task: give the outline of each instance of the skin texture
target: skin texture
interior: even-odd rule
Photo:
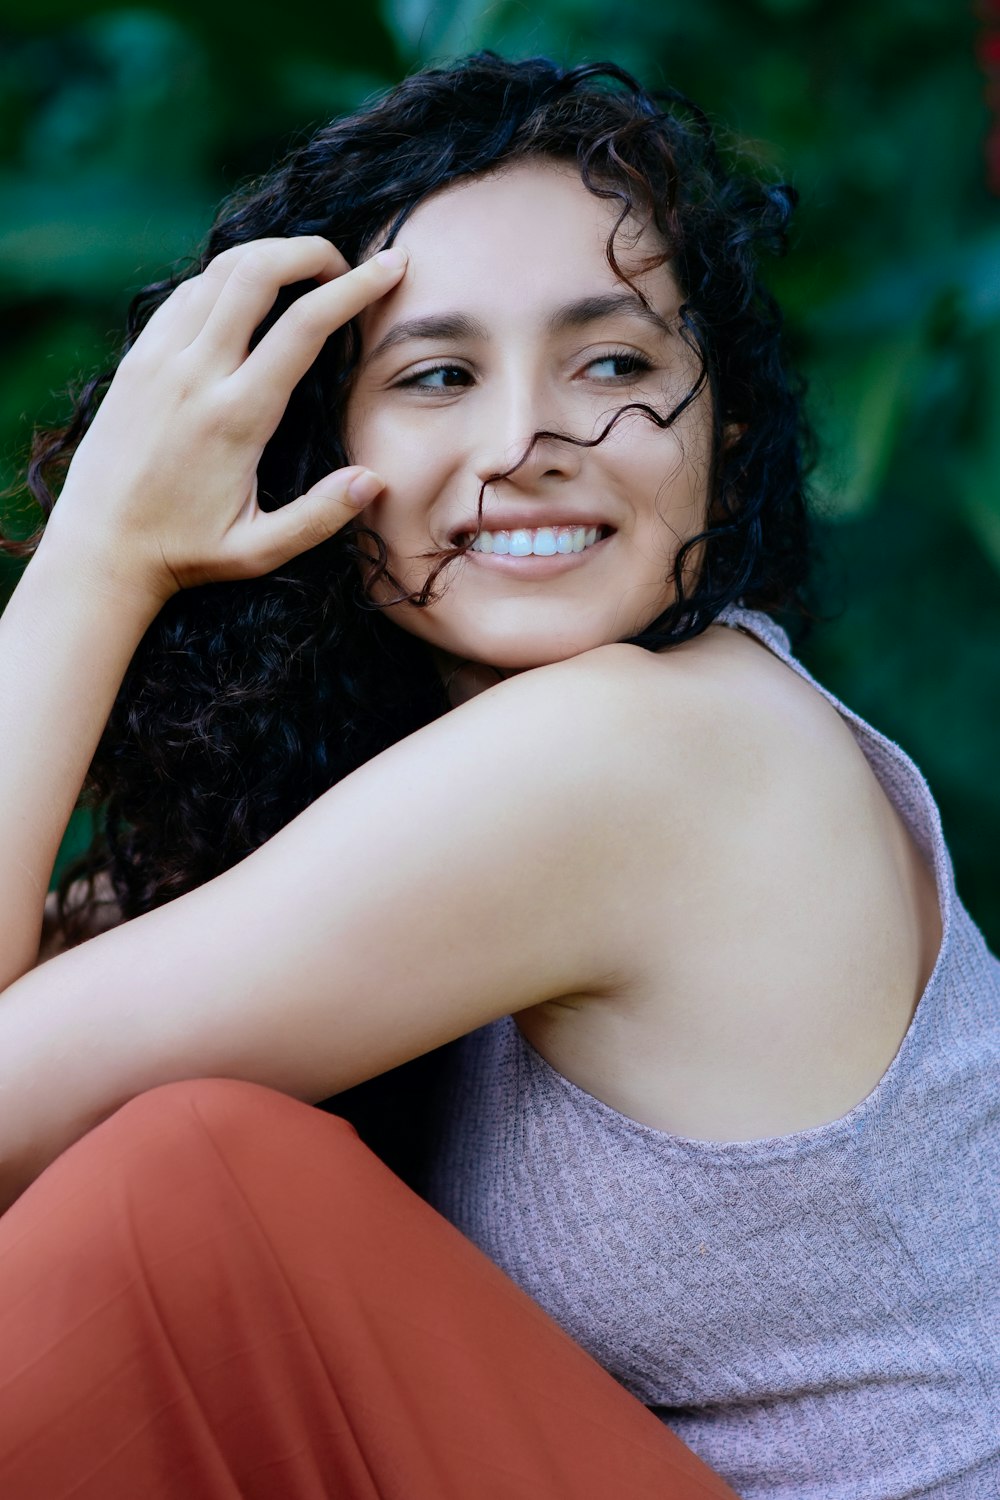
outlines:
[[[391,569],[408,589],[419,588],[432,565],[419,555],[451,541],[456,526],[473,531],[480,486],[523,456],[538,429],[592,439],[620,406],[641,401],[666,415],[694,383],[698,365],[676,326],[681,291],[667,265],[641,273],[641,261],[663,250],[655,233],[631,221],[618,238],[622,264],[664,324],[659,327],[637,310],[618,310],[553,332],[552,320],[568,304],[629,293],[608,264],[604,248],[618,209],[587,191],[574,168],[534,161],[442,191],[416,209],[397,238],[410,257],[406,274],[393,291],[362,315],[362,359],[346,416],[351,459],[379,471],[386,488],[362,516],[388,546]],[[483,526],[501,512],[529,526],[545,525],[561,506],[615,528],[615,534],[586,555],[584,564],[551,578],[532,576],[531,567],[485,565],[474,553],[449,564],[443,597],[425,610],[401,604],[390,611],[395,622],[449,655],[508,671],[554,662],[634,634],[658,615],[674,593],[669,574],[679,542],[704,527],[710,454],[710,408],[708,389],[665,431],[635,412],[625,415],[600,446],[590,449],[544,439],[512,475],[486,487]],[[379,348],[412,321],[462,319],[472,331],[408,337]]]

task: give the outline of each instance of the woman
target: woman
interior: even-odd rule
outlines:
[[[807,438],[774,304],[757,280],[757,249],[779,246],[795,195],[726,168],[704,117],[679,95],[655,100],[614,67],[568,70],[483,56],[412,78],[357,117],[329,126],[221,213],[197,272],[149,290],[132,313],[130,346],[98,409],[94,386],[67,432],[40,440],[32,480],[72,459],[56,506],[2,624],[4,817],[0,1132],[7,1213],[0,1228],[4,1495],[769,1496],[983,1496],[1000,1476],[996,1326],[998,964],[957,898],[935,805],[913,762],[808,678],[765,610],[802,606],[810,547],[801,479]],[[124,922],[33,969],[56,846],[92,761],[90,786],[106,805],[104,871]],[[306,1108],[449,1044],[419,1116],[430,1128],[408,1165],[423,1203],[338,1120]]]

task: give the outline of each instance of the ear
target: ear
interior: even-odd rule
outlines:
[[[748,429],[750,423],[729,423],[724,426],[723,432],[724,436],[724,447],[729,447],[739,439]]]

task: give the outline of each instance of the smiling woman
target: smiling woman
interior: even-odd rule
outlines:
[[[802,1500],[982,1497],[1000,1480],[997,1070],[1000,1065],[1000,968],[958,898],[934,800],[913,761],[808,676],[769,610],[802,614],[812,546],[803,480],[811,441],[757,254],[782,247],[795,193],[723,160],[706,117],[680,94],[651,95],[612,64],[574,69],[481,56],[415,75],[356,116],[330,124],[222,210],[197,267],[138,296],[118,370],[91,384],[65,430],[39,434],[28,480],[46,516],[0,627],[0,773],[0,903],[9,921],[0,952],[0,1234],[0,1489],[13,1500],[107,1500],[108,1496],[625,1500]],[[101,805],[101,831],[81,874],[61,889],[62,954],[36,962],[50,870],[80,788]]]
[[[393,605],[396,622],[444,652],[506,670],[540,666],[637,633],[663,612],[678,545],[705,530],[712,441],[711,397],[706,383],[684,407],[681,400],[698,377],[698,356],[679,337],[682,296],[656,231],[640,220],[617,225],[619,206],[593,198],[573,166],[542,159],[449,187],[415,209],[395,240],[409,254],[409,273],[392,293],[367,309],[360,320],[363,356],[345,410],[347,448],[355,461],[377,467],[387,485],[361,518],[383,539],[389,569],[407,593],[420,594],[429,553],[461,544],[461,564],[439,598],[422,608],[402,599]],[[625,293],[605,249],[616,228],[629,245],[618,266],[635,289]],[[512,304],[510,269],[521,261],[530,267]],[[386,602],[394,596],[383,583],[374,596]]]

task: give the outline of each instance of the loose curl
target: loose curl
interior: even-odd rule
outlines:
[[[679,325],[698,360],[699,378],[670,414],[632,403],[614,414],[593,445],[629,410],[668,427],[707,385],[713,402],[707,529],[681,546],[673,564],[674,600],[630,643],[654,651],[698,635],[730,601],[812,617],[804,595],[813,552],[803,485],[815,444],[802,408],[803,384],[786,359],[779,308],[758,279],[760,253],[784,253],[796,191],[724,162],[707,116],[676,90],[650,93],[619,67],[606,63],[562,69],[543,58],[514,62],[482,53],[411,77],[358,113],[326,125],[257,182],[225,202],[195,263],[140,291],[129,309],[125,350],[176,286],[230,246],[266,236],[324,235],[354,264],[378,243],[390,243],[418,204],[448,184],[533,157],[573,162],[589,191],[618,205],[605,253],[615,274],[627,282],[616,255],[617,234],[636,213],[651,220],[665,248],[651,264],[669,262],[682,292]],[[383,578],[419,608],[434,600],[437,576],[473,539],[440,552],[422,588],[408,595],[391,576],[381,537],[357,523],[271,574],[245,582],[206,585],[181,592],[162,609],[135,653],[93,760],[84,795],[100,812],[95,845],[60,885],[60,917],[71,941],[93,913],[95,876],[108,875],[123,916],[134,916],[197,886],[258,847],[326,789],[377,753],[446,711],[449,704],[426,645],[394,624],[371,590]],[[294,393],[259,466],[259,496],[264,509],[280,507],[346,462],[342,417],[360,347],[354,324],[334,334]],[[83,388],[68,426],[35,435],[26,484],[47,518],[56,488],[113,375],[110,370]],[[283,289],[257,339],[308,285]],[[9,555],[29,555],[41,532],[27,542],[2,542]],[[704,544],[693,588],[684,562]],[[535,433],[533,440],[583,441],[568,433]],[[67,892],[83,873],[85,896],[70,902]],[[725,443],[729,423],[740,435]]]

